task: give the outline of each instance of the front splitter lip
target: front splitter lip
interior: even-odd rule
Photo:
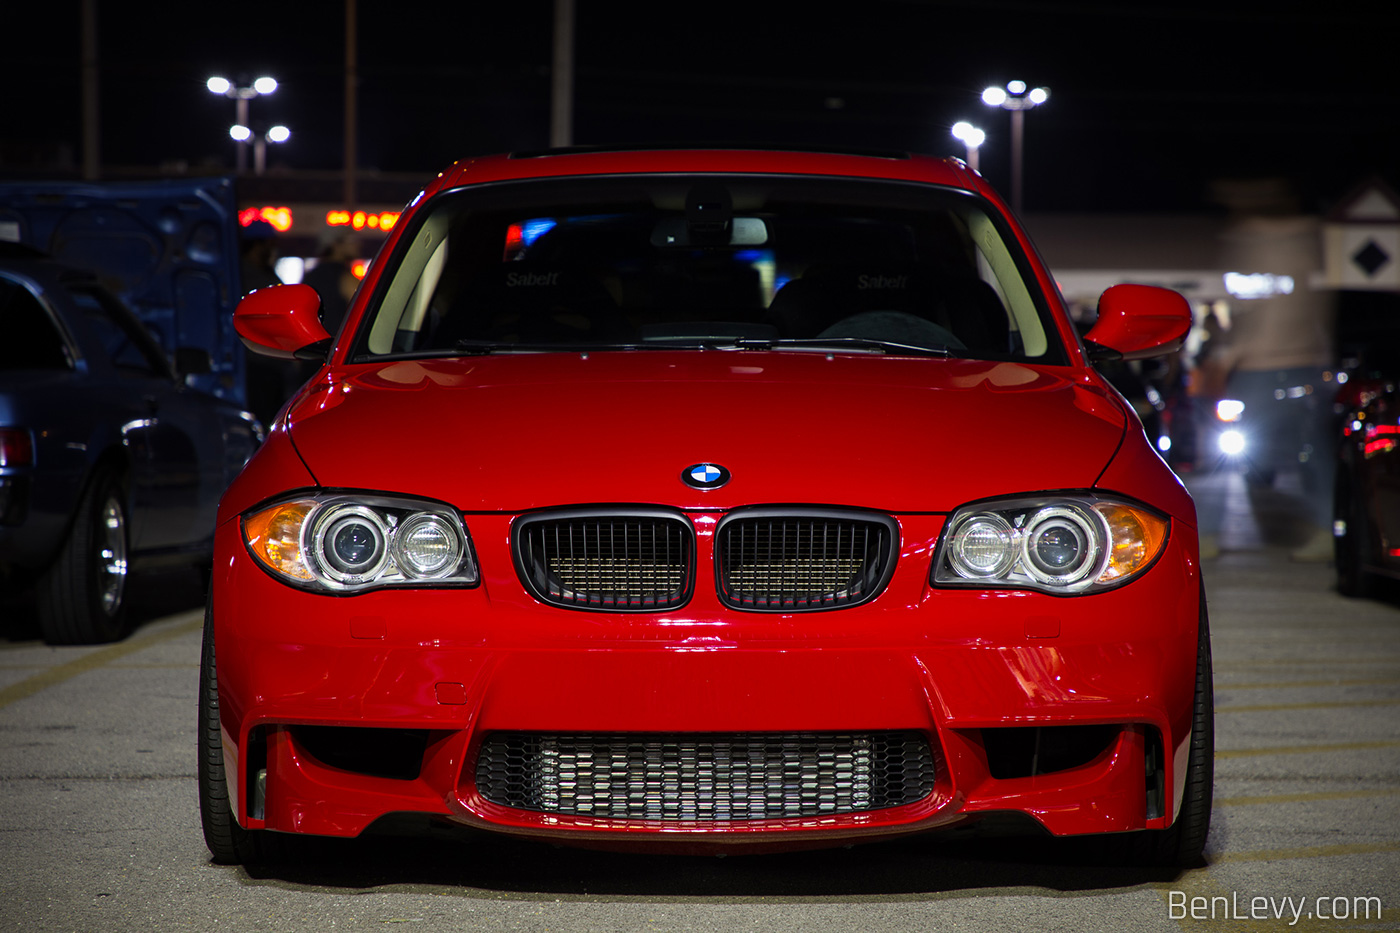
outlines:
[[[642,851],[671,854],[720,854],[737,850],[752,854],[878,841],[938,831],[982,818],[985,814],[960,812],[964,796],[939,792],[912,804],[879,810],[777,820],[732,821],[721,823],[697,821],[663,822],[593,818],[519,810],[489,802],[473,791],[463,798],[448,798],[449,819],[464,826],[485,831],[590,848],[620,851]]]

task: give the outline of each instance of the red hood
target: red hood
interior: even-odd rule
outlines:
[[[437,498],[467,511],[508,511],[586,503],[654,503],[689,508],[726,508],[753,503],[815,503],[869,507],[892,512],[944,511],[976,498],[1045,489],[1093,486],[1119,445],[1124,429],[1124,412],[1104,391],[1025,365],[958,360],[904,359],[784,352],[630,352],[522,355],[398,362],[344,369],[293,405],[288,435],[320,485],[369,489]],[[730,469],[733,480],[719,490],[697,491],[681,483],[683,469],[705,461]]]

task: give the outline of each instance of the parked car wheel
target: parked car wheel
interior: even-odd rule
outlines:
[[[1337,588],[1340,595],[1356,598],[1366,598],[1372,594],[1373,580],[1363,567],[1368,533],[1364,508],[1359,504],[1344,471],[1339,470],[1335,483],[1334,514],[1342,521],[1343,533],[1334,537],[1334,557],[1337,579]]]
[[[199,685],[198,740],[198,757],[197,768],[200,811],[204,838],[215,862],[221,864],[245,864],[259,861],[262,853],[261,837],[264,832],[244,830],[238,823],[233,814],[225,772],[219,716],[218,689],[211,608],[206,607]]]
[[[111,471],[101,471],[94,477],[80,504],[70,532],[53,566],[45,573],[38,586],[38,612],[43,637],[51,644],[76,644],[110,642],[120,637],[126,629],[126,587],[129,526],[124,495],[118,477]]]

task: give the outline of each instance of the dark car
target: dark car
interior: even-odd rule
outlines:
[[[42,634],[51,643],[102,642],[124,633],[127,575],[163,566],[206,563],[210,560],[215,512],[220,495],[259,444],[263,428],[241,408],[185,385],[184,375],[209,370],[208,354],[202,350],[177,352],[178,374],[143,324],[91,274],[64,266],[23,245],[0,243],[0,520],[0,587],[11,593],[33,590]]]
[[[1350,380],[1338,393],[1337,406],[1342,413],[1334,491],[1334,550],[1338,589],[1344,596],[1369,597],[1377,577],[1400,578],[1400,473],[1400,396],[1395,379],[1366,378]]]

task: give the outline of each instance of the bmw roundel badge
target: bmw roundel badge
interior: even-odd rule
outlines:
[[[700,463],[687,467],[682,473],[681,478],[684,483],[694,488],[701,489],[714,489],[723,486],[731,480],[731,474],[725,467],[711,463]]]

